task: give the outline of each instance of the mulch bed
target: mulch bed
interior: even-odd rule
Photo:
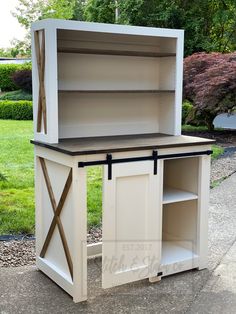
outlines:
[[[236,130],[224,130],[220,131],[210,131],[212,132],[206,131],[182,132],[183,135],[195,136],[200,137],[217,140],[216,141],[216,144],[223,147],[232,147],[232,146],[236,147]]]
[[[214,139],[216,140],[216,144],[225,148],[225,153],[221,157],[216,160],[212,161],[211,176],[211,182],[222,179],[227,177],[236,171],[236,131],[227,130],[223,131],[218,131],[210,133],[206,131],[196,132],[185,132],[186,135],[195,136]],[[0,241],[0,267],[14,267],[27,265],[31,265],[35,264],[35,240],[33,239],[20,238],[9,241]],[[101,227],[92,227],[88,232],[87,239],[89,243],[100,242],[102,239],[102,232]]]

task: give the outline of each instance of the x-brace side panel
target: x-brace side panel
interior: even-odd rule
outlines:
[[[37,122],[37,132],[41,132],[42,130],[42,118],[43,116],[44,132],[46,135],[47,133],[47,122],[46,103],[45,84],[44,80],[45,74],[45,30],[38,30],[40,31],[35,31],[35,48],[37,64],[38,71],[39,85],[38,105]],[[40,39],[41,36],[41,41]]]
[[[58,204],[56,202],[47,169],[45,161],[41,156],[39,159],[44,177],[51,204],[54,214],[54,215],[45,240],[42,249],[40,253],[40,257],[44,258],[52,237],[54,230],[57,225],[59,232],[66,258],[66,259],[72,279],[73,279],[73,265],[71,256],[66,238],[63,226],[60,218],[60,214],[62,210],[68,193],[71,186],[72,180],[72,170],[71,168],[65,184]]]

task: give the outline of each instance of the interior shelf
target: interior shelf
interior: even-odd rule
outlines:
[[[81,48],[63,47],[57,49],[59,53],[73,53],[88,54],[92,54],[111,55],[130,56],[145,57],[175,57],[177,53],[160,52],[156,52],[138,51],[118,50],[113,50],[95,49]]]
[[[176,91],[174,90],[66,90],[60,89],[59,92],[64,93],[158,93],[156,94],[163,93],[173,93]]]
[[[163,199],[163,204],[167,204],[172,203],[184,201],[193,200],[198,198],[197,194],[187,191],[170,187],[169,186],[165,186],[164,188]]]
[[[189,260],[190,261],[199,257],[193,251],[184,247],[184,243],[180,241],[163,241],[162,244],[162,250],[161,265],[167,265],[171,264],[185,261],[185,262]]]

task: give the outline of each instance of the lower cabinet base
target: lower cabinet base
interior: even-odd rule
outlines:
[[[157,276],[150,277],[148,278],[150,283],[155,283],[160,282],[163,277],[174,274],[193,269],[202,269],[199,265],[199,257],[190,250],[183,246],[187,244],[180,241],[162,241],[162,255],[161,264]],[[75,299],[74,296],[75,287],[73,281],[68,275],[60,271],[58,267],[49,261],[45,258],[37,257],[36,264],[39,270],[40,270],[50,278],[64,290],[70,295],[72,296],[75,302],[79,302],[87,300],[87,294],[85,294],[83,298]],[[101,260],[102,254],[102,242],[91,244],[87,245],[87,249],[88,263],[88,272],[90,269],[91,265],[96,265],[97,269],[98,276],[100,277],[100,269],[102,272],[102,264]]]
[[[203,269],[207,264],[207,218],[209,183],[210,157],[208,155],[158,160],[154,167],[153,160],[138,161],[112,165],[112,178],[107,175],[111,171],[107,164],[103,166],[102,211],[102,235],[103,243],[99,243],[87,245],[87,172],[86,167],[78,167],[78,162],[85,160],[84,156],[80,157],[66,156],[60,153],[43,148],[37,147],[35,151],[36,155],[36,177],[35,181],[36,189],[36,237],[37,267],[69,294],[73,297],[73,302],[79,302],[87,300],[87,281],[91,284],[94,274],[102,277],[102,288],[109,288],[128,283],[146,279],[152,282],[159,282],[162,277],[196,268]],[[133,157],[133,151],[117,154],[114,159]],[[92,269],[91,258],[101,255],[101,258],[92,260],[96,269]],[[168,151],[176,156],[176,148]],[[146,151],[135,154],[146,156]],[[167,151],[159,151],[160,155],[165,155]],[[195,149],[202,152],[201,147]]]

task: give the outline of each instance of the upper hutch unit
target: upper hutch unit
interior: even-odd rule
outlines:
[[[57,20],[48,19],[34,23],[32,27],[32,47],[33,77],[38,78],[33,80],[34,116],[35,125],[34,134],[35,140],[51,143],[58,143],[59,139],[114,135],[162,133],[170,135],[181,135],[181,129],[183,34],[183,30],[176,30],[118,25]]]

